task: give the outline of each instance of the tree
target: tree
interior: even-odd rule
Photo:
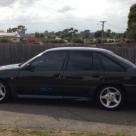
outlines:
[[[27,29],[26,28],[25,26],[21,25],[19,25],[19,26],[7,29],[7,32],[11,32],[9,33],[14,32],[18,32],[25,33]]]
[[[90,31],[91,30],[85,30],[81,32],[81,35],[83,39],[89,39],[91,34]]]
[[[8,30],[6,31],[12,33],[13,32],[17,32],[17,27],[13,28],[6,29]]]
[[[106,37],[110,38],[111,36],[111,30],[109,28],[106,32]]]
[[[68,28],[70,29],[64,29],[63,31],[59,31],[59,32],[55,34],[59,35],[59,37],[65,40],[69,40],[67,41],[72,42],[72,39],[77,37],[78,30],[73,28]]]
[[[21,25],[20,24],[17,28],[17,31],[20,31],[25,32],[27,30],[25,26]]]
[[[40,38],[40,33],[36,32],[35,35],[36,38]]]
[[[102,32],[103,31],[96,31],[94,35],[96,39],[99,38],[101,38]]]
[[[42,33],[40,33],[36,32],[35,35],[36,38],[44,38],[44,34]]]
[[[136,41],[136,4],[134,4],[130,9],[130,10],[128,18],[128,25],[127,34],[129,39],[133,41]]]
[[[7,32],[11,33],[12,32],[12,28],[8,28],[10,29],[7,29]]]

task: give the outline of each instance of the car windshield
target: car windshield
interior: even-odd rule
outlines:
[[[45,53],[45,51],[32,58],[25,62],[26,63],[19,64],[20,67],[24,67],[31,62],[40,57]]]

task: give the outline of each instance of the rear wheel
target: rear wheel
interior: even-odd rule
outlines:
[[[101,88],[97,95],[97,101],[100,106],[105,109],[110,110],[115,110],[119,108],[123,105],[124,101],[124,96],[125,96],[122,89],[119,87],[107,86],[102,88]]]
[[[5,86],[7,85],[1,82],[0,83],[0,103],[5,102],[9,97],[9,90],[7,86]]]

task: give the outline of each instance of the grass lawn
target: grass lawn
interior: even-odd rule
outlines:
[[[81,133],[75,132],[61,131],[57,131],[53,130],[49,131],[39,131],[41,130],[37,131],[32,130],[18,129],[0,129],[0,136],[129,136],[131,135],[120,134],[122,133],[118,134],[109,134],[111,135],[100,133],[95,133],[97,134],[91,133]]]

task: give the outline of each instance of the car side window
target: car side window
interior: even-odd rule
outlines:
[[[94,52],[93,55],[93,70],[96,71],[104,71],[101,60],[99,54]]]
[[[123,67],[119,64],[117,63],[113,60],[101,54],[100,53],[100,57],[105,70],[105,71],[110,72],[124,72],[124,71]]]
[[[74,72],[79,71],[88,71],[92,69],[92,57],[91,52],[87,51],[71,51],[69,57],[69,59],[67,67],[67,71],[76,71]]]
[[[44,54],[45,55],[39,57],[32,62],[31,65],[35,67],[35,71],[60,71],[64,63],[65,57],[66,57],[66,53],[65,52],[61,52],[53,51],[52,52],[48,52]]]

